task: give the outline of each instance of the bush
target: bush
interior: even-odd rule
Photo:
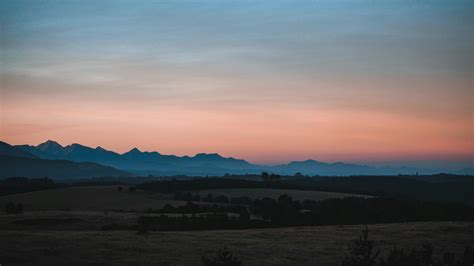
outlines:
[[[379,252],[374,249],[374,242],[368,239],[369,232],[367,225],[362,232],[358,240],[354,241],[354,243],[349,246],[349,254],[346,254],[343,261],[343,266],[375,266],[376,262]]]
[[[468,266],[474,265],[474,250],[470,247],[466,247],[462,258],[457,262],[457,265],[461,266],[462,265],[470,265]]]
[[[216,256],[213,258],[208,258],[205,256],[202,257],[202,262],[204,266],[240,266],[242,265],[242,261],[233,256],[232,252],[225,246],[224,245],[224,249],[220,249],[216,252]]]
[[[405,265],[428,266],[469,266],[474,265],[474,253],[470,247],[466,247],[463,255],[464,256],[457,260],[455,254],[448,252],[444,252],[440,260],[438,260],[433,258],[434,252],[434,247],[429,243],[424,243],[420,250],[414,249],[409,252],[405,252],[402,250],[395,248],[390,251],[388,255],[385,259],[381,259],[379,266],[394,266]]]
[[[143,216],[139,217],[137,225],[137,234],[142,235],[144,235],[146,239],[148,235],[151,228],[151,224],[147,218],[146,216]]]
[[[411,251],[407,252],[396,247],[389,251],[387,256],[377,261],[377,259],[379,252],[374,249],[374,242],[368,239],[369,231],[366,226],[358,240],[349,246],[349,253],[345,255],[342,265],[345,266],[469,266],[474,265],[474,252],[471,247],[466,247],[463,256],[457,260],[454,254],[449,252],[444,252],[439,260],[435,259],[433,255],[435,250],[432,244],[428,242],[423,243],[420,249],[412,249]]]
[[[18,214],[23,212],[23,205],[20,203],[16,204],[16,206],[13,202],[9,201],[5,206],[5,212],[8,214]]]

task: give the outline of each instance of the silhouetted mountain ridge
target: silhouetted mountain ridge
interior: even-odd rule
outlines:
[[[92,162],[74,162],[69,160],[43,159],[29,152],[23,150],[20,148],[28,149],[32,148],[24,148],[31,146],[24,145],[16,147],[0,141],[0,178],[15,177],[27,177],[31,178],[46,177],[57,179],[72,179],[97,177],[122,176],[130,176],[130,173],[109,166],[105,166]],[[81,149],[85,149],[76,145],[75,148],[69,149],[57,145],[51,141],[38,146],[36,153],[44,155],[48,151],[56,154],[69,153],[74,153],[74,150]],[[52,157],[52,154],[47,157]]]
[[[137,148],[134,148],[129,151],[122,154],[107,150],[99,146],[95,149],[75,143],[67,146],[63,146],[56,142],[50,140],[36,146],[24,145],[17,145],[16,147],[21,150],[33,154],[38,157],[46,159],[60,159],[78,162],[93,162],[126,170],[141,174],[150,174],[173,175],[179,174],[194,175],[222,175],[230,171],[232,173],[245,173],[249,171],[255,172],[255,166],[243,160],[231,158],[226,158],[216,153],[207,154],[205,153],[199,153],[192,157],[186,156],[181,157],[173,155],[164,155],[154,151],[153,152],[141,151]]]
[[[2,141],[0,141],[0,156],[9,156],[18,157],[33,158],[37,158],[39,157],[35,155],[26,151],[21,150],[14,147]]]
[[[424,173],[422,174],[432,174],[442,172],[438,169],[422,169],[411,167],[377,167],[339,162],[327,163],[314,160],[294,161],[287,164],[268,166],[253,164],[241,159],[237,159],[230,157],[224,157],[217,153],[199,153],[193,156],[164,155],[156,151],[142,151],[136,147],[122,154],[107,150],[99,146],[95,149],[75,143],[67,146],[63,146],[54,141],[49,140],[36,146],[24,145],[17,145],[18,149],[44,159],[59,159],[80,162],[93,162],[142,175],[188,175],[192,176],[203,175],[214,175],[218,176],[226,174],[257,174],[265,171],[285,175],[292,175],[296,173],[307,175],[343,176],[352,175],[388,175]],[[464,174],[471,169],[464,169]]]
[[[101,164],[86,162],[74,162],[66,160],[52,160],[22,157],[4,156],[0,156],[0,178],[17,177],[21,177],[38,178],[47,177],[55,179],[62,179],[67,180],[74,179],[100,177],[124,177],[132,175],[125,171],[119,170],[112,167],[100,165]]]

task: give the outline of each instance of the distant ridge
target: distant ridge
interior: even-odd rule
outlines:
[[[0,141],[0,156],[12,156],[16,157],[33,158],[38,158],[38,156],[36,156],[33,154],[26,151],[21,150],[14,147],[2,141]]]
[[[31,158],[7,156],[0,156],[0,178],[17,177],[21,177],[38,178],[47,177],[55,179],[60,179],[67,180],[83,178],[104,177],[123,177],[130,176],[130,173],[107,166],[100,165],[96,163],[83,162],[81,163],[63,160],[50,160]]]
[[[101,147],[92,148],[76,143],[64,147],[53,140],[49,140],[36,146],[26,145],[20,145],[14,146],[24,152],[43,159],[67,160],[77,162],[92,162],[112,167],[140,175],[161,175],[165,176],[178,175],[200,176],[211,175],[220,176],[226,174],[259,174],[264,171],[285,175],[291,175],[298,173],[305,175],[343,176],[354,175],[386,175],[409,174],[436,174],[444,171],[437,169],[423,169],[411,167],[377,167],[340,162],[332,163],[319,162],[314,160],[294,161],[287,164],[268,166],[253,164],[241,159],[227,158],[215,153],[199,153],[193,156],[186,156],[164,155],[156,151],[149,152],[133,148],[129,151],[122,154],[107,150]],[[462,173],[466,174],[473,169],[463,169]]]
[[[16,147],[0,141],[0,178],[13,177],[48,177],[58,179],[66,179],[85,178],[111,176],[129,176],[130,173],[108,166],[104,166],[96,163],[82,162],[82,163],[65,160],[43,159],[33,154]],[[59,147],[54,142],[48,142],[38,148],[40,154],[48,154],[45,152],[51,152],[60,153]]]

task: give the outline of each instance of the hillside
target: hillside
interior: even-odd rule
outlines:
[[[130,173],[110,167],[97,164],[98,163],[81,162],[81,163],[62,160],[49,160],[30,158],[7,156],[0,156],[0,178],[15,177],[27,177],[34,178],[47,177],[57,179],[73,179],[97,177],[108,176],[129,176]]]
[[[9,201],[20,202],[29,210],[45,210],[56,211],[64,209],[84,211],[101,211],[109,209],[116,209],[129,210],[133,209],[142,211],[148,208],[161,208],[166,204],[178,205],[185,204],[185,202],[173,201],[171,195],[167,195],[156,193],[148,193],[139,190],[135,192],[128,192],[127,187],[122,191],[118,191],[116,186],[89,186],[85,187],[73,187],[61,188],[9,195],[0,197],[0,206],[4,206]]]

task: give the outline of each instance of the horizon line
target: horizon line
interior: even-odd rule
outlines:
[[[157,150],[150,150],[140,149],[139,147],[135,146],[123,152],[120,152],[113,149],[106,148],[101,145],[93,146],[95,145],[88,146],[77,142],[73,142],[69,144],[63,144],[58,141],[50,139],[44,141],[37,144],[21,143],[23,144],[11,144],[5,140],[4,142],[10,145],[15,146],[27,145],[36,147],[47,142],[52,142],[57,144],[64,148],[74,145],[78,145],[89,148],[96,149],[100,148],[120,155],[123,155],[136,149],[137,150],[142,153],[153,153],[155,152],[161,155],[166,156],[186,157],[193,158],[200,154],[211,155],[218,155],[224,158],[240,160],[243,160],[251,164],[266,166],[272,166],[285,164],[289,164],[293,162],[299,162],[312,161],[331,164],[338,163],[359,164],[366,164],[370,166],[385,166],[390,166],[389,163],[400,163],[398,164],[409,163],[444,162],[455,163],[474,163],[474,155],[465,158],[451,159],[444,158],[416,159],[409,158],[405,159],[399,159],[389,160],[383,159],[379,161],[375,160],[321,160],[308,157],[305,159],[293,159],[281,161],[264,161],[256,162],[244,158],[233,156],[228,156],[218,152],[198,152],[193,155],[189,154],[182,154],[178,155],[176,154],[162,153]]]

